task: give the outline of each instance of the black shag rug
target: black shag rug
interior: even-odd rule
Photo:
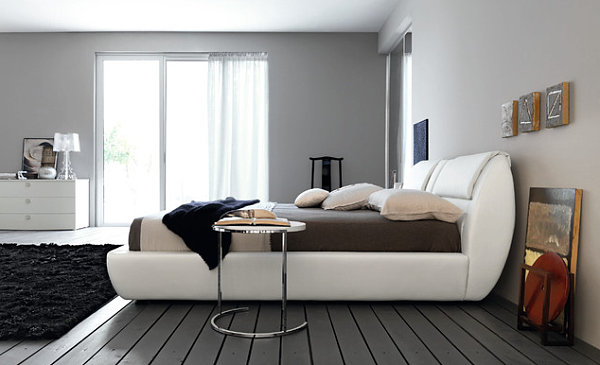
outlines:
[[[58,245],[52,244],[30,245],[0,244],[0,340],[9,339],[52,339],[59,338],[77,324],[116,296],[108,276],[106,265],[106,252],[120,246],[110,245]]]

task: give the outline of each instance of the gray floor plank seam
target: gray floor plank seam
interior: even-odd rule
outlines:
[[[532,346],[534,343],[519,331],[513,329],[489,314],[478,306],[470,304],[463,304],[459,307],[473,318],[491,331],[495,333],[520,352],[536,363],[553,364],[566,364],[561,360],[543,347]]]
[[[86,338],[70,349],[57,359],[53,364],[59,365],[80,364],[84,363],[105,345],[109,341],[120,333],[130,323],[148,307],[145,305],[132,302],[125,307],[122,311],[120,311],[118,316],[113,317],[96,330],[93,335]]]
[[[408,323],[395,311],[391,304],[384,304],[378,303],[371,305],[378,319],[393,340],[395,345],[409,364],[425,365],[425,364],[440,363],[410,327]]]
[[[216,306],[213,304],[202,303],[200,304],[195,304],[185,317],[177,328],[166,342],[152,361],[152,364],[165,365],[178,364],[182,364],[188,355],[201,332],[208,324],[209,327],[210,316]],[[195,323],[201,323],[200,327]]]
[[[579,352],[572,347],[560,346],[551,346],[545,348],[550,352],[567,363],[572,364],[592,365],[599,363]],[[492,302],[487,301],[482,304],[482,308],[495,317],[502,321],[508,326],[516,330],[516,312],[514,313]],[[520,331],[523,335],[527,337],[538,346],[540,346],[540,337],[535,331]]]
[[[409,325],[413,331],[428,348],[440,363],[445,364],[470,364],[469,360],[465,357],[432,325],[428,321],[412,304],[396,304],[394,307],[398,313]]]
[[[456,348],[470,361],[475,364],[502,364],[501,360],[479,342],[476,337],[465,331],[449,317],[433,304],[417,305],[417,308],[449,341],[453,343]]]
[[[439,305],[439,308],[450,317],[454,319],[458,323],[460,323],[462,328],[469,333],[476,333],[481,343],[488,349],[492,349],[496,356],[501,359],[502,362],[509,364],[535,364],[532,360],[520,352],[502,338],[495,333],[489,330],[465,312],[453,305]]]

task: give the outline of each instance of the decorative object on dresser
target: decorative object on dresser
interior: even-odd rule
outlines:
[[[89,226],[89,180],[85,179],[73,180],[41,180],[0,180],[0,229],[15,230],[72,230]]]
[[[540,100],[541,96],[540,92],[533,92],[528,94],[521,96],[518,103],[518,112],[519,132],[527,132],[538,131],[540,128]]]
[[[54,151],[63,153],[61,165],[57,174],[57,179],[70,180],[76,179],[76,176],[72,169],[70,158],[70,152],[80,152],[80,142],[78,133],[55,133],[54,138]]]
[[[30,178],[37,178],[38,170],[43,166],[44,162],[48,165],[54,165],[55,161],[55,155],[52,151],[54,143],[54,138],[24,138],[23,143],[23,170],[26,171],[25,177]]]
[[[524,261],[521,267],[521,274],[518,311],[518,329],[534,329],[540,331],[542,345],[573,345],[574,335],[575,280],[577,261],[582,195],[582,189],[534,188],[530,188]],[[558,334],[558,339],[548,337]]]
[[[514,100],[501,105],[501,120],[502,138],[516,136],[518,132],[518,101]]]
[[[546,88],[546,128],[551,128],[569,124],[569,82],[563,82],[556,85]]]
[[[112,245],[60,245],[52,244],[30,245],[0,244],[0,290],[2,297],[0,304],[0,340],[11,339],[15,340],[26,339],[57,339],[117,295],[110,282],[106,267],[106,256],[107,252],[120,246]]]

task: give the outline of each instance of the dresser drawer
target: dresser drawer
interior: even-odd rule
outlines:
[[[69,230],[76,229],[76,214],[0,214],[0,229],[15,230]]]
[[[23,181],[15,180],[13,181],[4,181],[0,182],[0,197],[37,197],[41,196],[46,197],[75,197],[76,193],[76,181],[74,180],[69,181],[49,180],[29,180]]]
[[[76,210],[76,201],[75,197],[53,197],[49,198],[45,197],[0,197],[0,213],[52,213],[75,214]]]

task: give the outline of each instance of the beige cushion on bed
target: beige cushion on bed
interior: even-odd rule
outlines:
[[[385,201],[381,209],[380,214],[391,220],[407,221],[427,219],[435,219],[447,222],[454,223],[463,215],[463,211],[450,202],[431,193],[419,190],[403,189],[390,194]]]
[[[323,189],[319,188],[313,188],[305,191],[299,194],[295,200],[294,203],[296,206],[301,208],[314,207],[318,206],[329,196],[329,192]]]
[[[370,195],[368,199],[367,208],[376,211],[380,212],[389,196],[401,190],[400,189],[393,189],[384,189],[374,192]]]
[[[332,209],[337,210],[349,210],[360,209],[366,206],[370,195],[374,192],[382,189],[381,187],[368,183],[357,183],[359,184],[348,185],[332,191],[329,195],[323,202],[321,206],[323,209],[330,210]]]

